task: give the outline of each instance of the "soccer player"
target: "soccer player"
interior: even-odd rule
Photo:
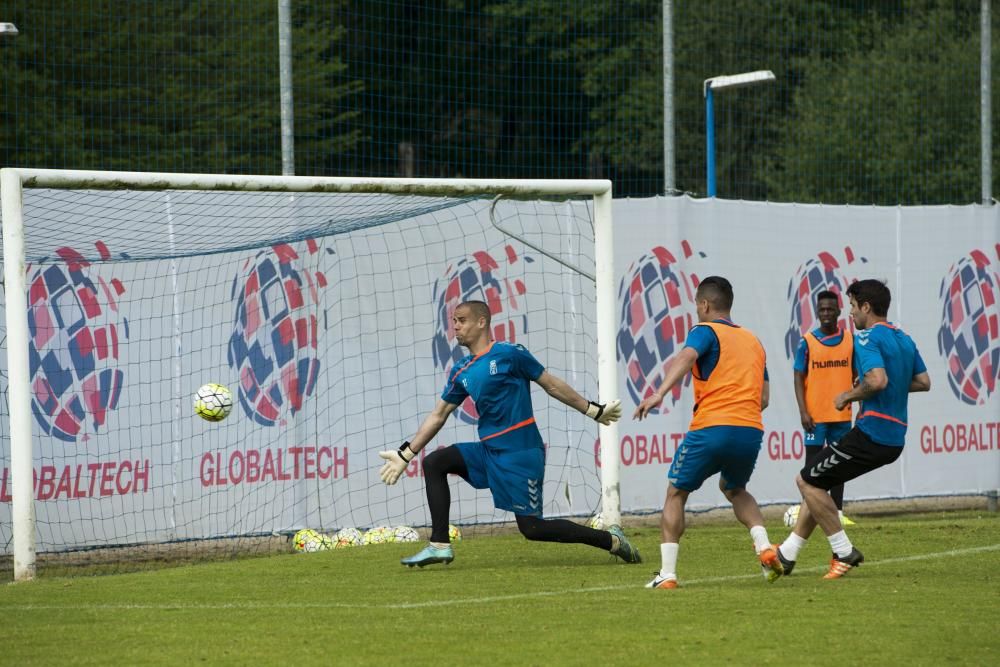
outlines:
[[[816,311],[820,326],[802,337],[793,362],[795,397],[799,407],[801,423],[804,430],[805,461],[809,462],[818,456],[825,445],[834,445],[850,430],[852,413],[849,405],[839,411],[832,405],[836,396],[852,387],[854,375],[853,366],[853,338],[837,326],[841,311],[839,296],[834,291],[824,290],[816,296]],[[833,487],[830,491],[843,526],[855,525],[843,512],[844,484]]]
[[[455,308],[452,321],[457,341],[471,353],[454,364],[440,398],[411,440],[403,443],[399,450],[378,453],[385,461],[379,473],[387,485],[395,484],[413,457],[434,437],[455,409],[471,396],[478,410],[478,441],[455,444],[428,454],[423,462],[427,499],[433,525],[429,545],[413,556],[401,559],[403,565],[421,567],[436,563],[449,563],[455,558],[448,537],[450,496],[447,474],[456,474],[477,489],[490,488],[496,508],[513,512],[520,532],[529,540],[585,544],[605,550],[629,563],[641,563],[639,551],[627,540],[619,525],[601,531],[563,519],[543,520],[541,507],[545,454],[542,438],[534,419],[530,394],[530,381],[538,383],[549,395],[604,425],[617,421],[621,414],[620,401],[614,400],[605,405],[587,401],[566,383],[550,373],[521,345],[493,341],[490,336],[491,313],[486,302],[468,301]]]
[[[882,281],[868,279],[853,283],[847,290],[851,305],[851,315],[858,331],[854,338],[854,360],[860,382],[856,386],[837,395],[832,402],[838,411],[857,401],[862,402],[855,425],[837,444],[824,448],[820,457],[807,462],[795,479],[804,499],[793,531],[777,550],[786,575],[790,573],[802,548],[818,523],[826,535],[833,552],[830,568],[823,579],[838,579],[863,562],[863,554],[853,546],[838,518],[836,506],[829,493],[830,489],[895,461],[902,454],[907,426],[908,393],[930,390],[930,379],[923,361],[912,339],[900,329],[886,320],[891,298],[890,290]]]
[[[734,297],[731,283],[723,277],[712,276],[701,280],[695,298],[699,323],[689,333],[684,346],[671,363],[660,387],[637,407],[633,417],[641,420],[661,402],[670,389],[690,371],[694,378],[695,408],[689,429],[675,455],[668,473],[668,486],[661,518],[661,568],[646,588],[673,589],[678,587],[676,568],[680,540],[685,528],[684,508],[689,495],[716,473],[721,473],[719,488],[732,504],[735,517],[748,528],[766,580],[774,582],[783,572],[774,546],[770,543],[759,506],[746,487],[756,463],[763,437],[762,412],[770,400],[764,348],[752,332],[735,324],[730,315]]]

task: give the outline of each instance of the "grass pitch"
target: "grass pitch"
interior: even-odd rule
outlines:
[[[651,664],[970,665],[1000,664],[1000,639],[995,620],[1000,601],[1000,515],[970,512],[862,518],[849,534],[868,560],[841,581],[822,581],[830,550],[818,531],[801,555],[793,574],[770,585],[762,579],[746,531],[732,521],[690,527],[682,542],[678,567],[681,589],[655,592],[642,588],[659,566],[658,529],[627,528],[647,562],[627,566],[585,546],[529,543],[516,535],[468,538],[457,545],[455,563],[410,570],[399,565],[398,559],[420,548],[421,544],[392,544],[304,555],[298,554],[90,577],[41,577],[35,582],[0,586],[0,664],[338,664],[647,665]],[[788,530],[775,524],[769,527],[773,541],[781,541]]]

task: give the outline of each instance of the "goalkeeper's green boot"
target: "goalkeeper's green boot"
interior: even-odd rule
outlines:
[[[630,543],[624,534],[621,527],[617,525],[614,525],[609,528],[609,532],[618,540],[618,547],[612,549],[611,553],[628,563],[641,563],[642,559],[637,548]]]
[[[433,564],[440,563],[448,564],[454,560],[453,548],[449,545],[441,548],[428,544],[425,548],[413,556],[401,559],[401,564],[411,567],[417,566],[422,567]]]

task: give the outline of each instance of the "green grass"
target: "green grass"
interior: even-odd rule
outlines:
[[[1000,515],[956,512],[908,516],[862,517],[850,534],[868,561],[841,581],[821,581],[830,551],[818,532],[801,555],[794,574],[768,586],[760,576],[746,532],[733,522],[692,525],[682,541],[678,568],[682,587],[675,591],[649,591],[642,587],[659,566],[658,531],[650,527],[628,529],[648,562],[626,566],[584,546],[528,543],[516,535],[470,538],[457,545],[454,564],[409,570],[397,562],[421,545],[385,545],[306,555],[289,555],[93,577],[46,578],[0,587],[0,664],[274,664],[338,664],[646,665],[650,664],[971,665],[1000,664],[1000,640],[995,617],[1000,604]],[[771,539],[783,539],[786,529],[771,525]]]

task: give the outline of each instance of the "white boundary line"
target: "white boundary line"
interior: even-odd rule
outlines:
[[[404,603],[371,604],[326,602],[318,603],[293,603],[277,604],[237,603],[201,604],[194,603],[86,605],[0,605],[0,611],[102,610],[115,611],[142,610],[189,610],[317,609],[415,609],[453,606],[561,596],[583,593],[598,593],[642,588],[640,584],[631,584],[569,589],[554,591],[541,591],[504,595]],[[866,568],[876,566],[927,560],[943,557],[954,557],[989,552],[1000,551],[1000,544],[983,546],[892,558],[875,561],[865,561]],[[682,588],[717,583],[761,578],[760,574],[711,577],[683,580]],[[826,565],[795,570],[802,573],[817,573],[827,570]]]

